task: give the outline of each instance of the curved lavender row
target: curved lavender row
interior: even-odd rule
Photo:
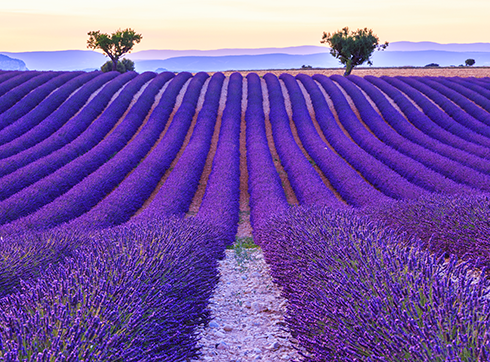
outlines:
[[[476,264],[480,268],[490,268],[490,198],[489,194],[481,194],[476,192],[463,195],[430,195],[414,200],[406,200],[390,203],[383,202],[378,205],[364,209],[363,213],[374,220],[380,221],[392,229],[401,231],[412,237],[421,238],[424,247],[437,254],[446,253],[447,255],[452,254]]]
[[[106,162],[95,171],[79,181],[64,193],[38,210],[12,224],[9,229],[16,229],[20,224],[21,228],[38,230],[50,228],[75,218],[88,211],[113,190],[149,151],[165,127],[165,123],[155,118],[150,119],[139,131],[131,142],[126,144],[144,121],[154,102],[155,97],[161,88],[175,74],[168,72],[160,74],[151,81],[129,113],[126,118],[131,119],[131,134],[126,130],[125,135],[117,135],[115,131],[105,139],[114,144],[120,143],[119,147],[114,149],[113,157],[106,153]]]
[[[27,81],[12,89],[4,95],[0,97],[0,114],[4,112],[18,102],[25,96],[29,93],[42,85],[48,84],[53,78],[65,76],[68,80],[78,74],[73,72],[74,74],[69,73],[53,72],[44,72],[39,75],[34,77]],[[3,128],[3,126],[0,122],[0,127]],[[80,74],[82,73],[80,72],[77,73]],[[52,88],[53,90],[56,86]]]
[[[219,279],[217,259],[224,249],[219,232],[197,220],[177,220],[173,218],[151,223],[114,228],[86,237],[86,241],[74,249],[71,256],[58,265],[45,265],[39,277],[22,282],[22,290],[1,300],[0,331],[2,342],[0,356],[7,360],[28,360],[30,355],[41,361],[159,361],[164,362],[187,361],[198,357],[198,327],[209,322],[210,318],[208,309],[209,299]]]
[[[20,71],[12,77],[5,81],[0,84],[0,96],[2,96],[6,93],[12,89],[34,77],[42,73],[38,71]]]
[[[419,105],[432,121],[441,127],[459,138],[480,146],[482,148],[490,147],[490,139],[476,133],[461,125],[437,107],[420,92],[407,84],[396,78],[392,78],[383,76],[381,78],[390,84],[399,89],[406,94]],[[490,150],[487,148],[487,153],[490,152]],[[490,158],[488,154],[486,158]]]
[[[389,198],[362,179],[356,171],[340,157],[333,153],[334,158],[328,160],[330,166],[326,165],[325,168],[331,168],[334,173],[341,171],[340,176],[328,175],[330,181],[348,203],[356,207],[376,202],[381,199],[389,199]],[[288,89],[295,87],[294,93],[290,93],[293,109],[293,116],[294,118],[295,107],[299,107],[299,100],[301,100],[301,111],[303,116],[297,118],[296,125],[298,129],[298,133],[302,141],[306,148],[311,141],[317,143],[320,147],[316,146],[319,157],[315,162],[320,165],[325,154],[327,145],[322,141],[313,125],[310,114],[306,108],[304,97],[297,84],[289,81],[290,77],[283,74],[281,76],[285,82]],[[343,137],[338,128],[329,127],[331,125],[336,126],[336,121],[325,100],[324,96],[317,85],[312,78],[304,74],[299,74],[295,77],[302,83],[309,95],[315,111],[315,117],[318,123],[333,132],[337,131],[337,135]]]
[[[405,138],[427,149],[435,152],[447,158],[458,162],[460,166],[454,165],[456,169],[462,166],[466,168],[466,166],[485,174],[490,174],[490,164],[489,162],[474,155],[457,148],[452,147],[436,139],[431,137],[417,128],[412,124],[397,110],[393,106],[377,87],[363,78],[352,75],[347,78],[357,85],[364,91],[365,91],[376,105],[387,122],[394,130]],[[420,119],[417,115],[417,110],[398,92],[399,97],[398,99],[400,108],[404,107],[404,111],[410,120],[415,119]],[[419,117],[426,116],[421,113]]]
[[[324,97],[318,87],[310,77],[304,74],[298,74],[295,79],[291,74],[283,73],[279,78],[284,81],[287,88],[291,102],[293,114],[293,120],[296,126],[300,140],[310,156],[319,167],[339,194],[345,199],[347,203],[353,206],[358,207],[371,203],[384,198],[390,199],[361,178],[357,172],[343,159],[332,151],[328,145],[322,140],[314,126],[309,112],[307,108],[305,98],[298,84],[296,79],[300,80],[312,99],[314,109],[325,116],[333,118],[331,111],[325,106]],[[345,206],[342,203],[337,206]]]
[[[474,78],[475,79],[469,78],[449,77],[444,79],[442,78],[434,78],[432,79],[456,91],[472,101],[477,104],[488,112],[490,112],[490,90],[486,88]],[[472,115],[479,120],[479,117],[475,114]]]
[[[439,77],[429,78],[430,82],[435,82],[444,87],[441,89],[447,92],[446,96],[451,97],[452,100],[459,105],[467,112],[475,118],[489,126],[490,124],[490,100],[485,97],[490,97],[490,90],[480,86],[475,82],[472,82],[466,79],[449,78],[445,79]]]
[[[240,174],[240,131],[242,107],[242,82],[243,78],[240,73],[234,73],[229,77],[226,104],[222,117],[218,143],[212,166],[212,170],[207,182],[206,189],[196,218],[200,218],[213,225],[219,225],[225,235],[225,245],[232,245],[235,241],[239,222]]]
[[[141,125],[144,115],[139,114],[139,107],[138,103],[144,102],[141,96],[119,126],[99,144],[83,155],[77,158],[55,172],[18,192],[0,203],[0,224],[5,224],[36,211],[40,208],[49,203],[61,195],[65,193],[87,176],[96,170],[103,164],[109,160],[115,154],[124,147]],[[155,77],[155,73],[145,73],[137,77],[145,82]],[[17,223],[13,230],[19,227],[22,229],[22,223]]]
[[[293,119],[297,128],[299,136],[303,145],[312,158],[342,197],[349,204],[356,207],[363,206],[387,197],[362,179],[357,172],[340,157],[330,150],[317,133],[310,115],[306,106],[305,99],[294,77],[288,74],[282,74],[280,77],[284,82],[287,87],[292,106],[293,114]],[[319,118],[321,113],[323,117],[333,117],[330,110],[326,106],[323,95],[318,87],[310,77],[304,74],[298,74],[296,77],[303,85],[309,94],[315,110]]]
[[[247,107],[245,115],[246,129],[246,150],[248,177],[248,189],[250,196],[249,200],[250,212],[250,220],[255,234],[255,230],[266,222],[274,214],[283,212],[289,208],[286,196],[272,158],[267,139],[265,127],[265,116],[263,108],[263,99],[261,83],[259,76],[255,73],[249,73],[247,76]]]
[[[370,82],[380,89],[396,102],[396,103],[411,123],[425,134],[441,142],[469,153],[482,158],[490,159],[490,151],[486,148],[460,138],[442,128],[431,120],[428,116],[418,110],[407,98],[401,91],[384,80],[377,77],[370,76],[366,76],[363,78]]]
[[[225,76],[221,73],[215,73],[211,78],[205,95],[205,99],[202,108],[199,113],[189,142],[171,173],[148,207],[131,220],[137,221],[147,219],[151,219],[160,215],[175,215],[182,216],[187,212],[198,185],[211,144],[211,141],[217,119],[217,115],[221,91]]]
[[[141,74],[128,83],[117,97],[101,115],[78,137],[73,141],[60,149],[40,159],[21,168],[10,174],[0,178],[0,200],[4,200],[24,188],[61,168],[78,157],[83,155],[98,144],[122,117],[134,96],[149,78],[148,74]],[[130,73],[126,73],[125,77],[131,77]],[[103,152],[103,148],[99,148],[99,152]],[[98,165],[92,165],[96,169]],[[106,142],[107,147],[111,146]]]
[[[262,249],[274,279],[282,288],[282,293],[288,300],[286,320],[293,336],[297,339],[305,361],[467,361],[487,360],[490,356],[490,349],[487,337],[490,332],[490,304],[488,298],[490,283],[486,275],[474,276],[473,265],[459,262],[454,256],[445,264],[444,258],[429,253],[418,247],[415,241],[349,211],[333,211],[329,209],[315,209],[293,208],[290,213],[273,219],[260,233]]]
[[[6,158],[31,146],[43,139],[47,137],[62,124],[79,110],[94,91],[116,75],[112,73],[105,73],[94,78],[94,74],[90,73],[86,73],[77,77],[66,83],[46,98],[35,108],[12,124],[0,131],[0,158]],[[46,131],[43,128],[48,127]],[[75,94],[72,93],[77,90]]]
[[[471,191],[471,189],[455,182],[463,183],[472,187],[490,191],[490,178],[471,169],[463,166],[458,163],[441,156],[416,144],[402,137],[386,124],[383,119],[374,109],[369,103],[364,95],[353,83],[343,77],[332,76],[331,78],[339,83],[349,95],[354,102],[364,122],[384,144],[418,162],[412,169],[438,192],[453,193],[459,193]],[[363,137],[362,132],[360,137]],[[418,166],[421,164],[425,166]]]
[[[431,192],[449,192],[451,193],[463,191],[460,185],[427,168],[419,162],[405,155],[390,147],[371,134],[361,123],[350,107],[345,97],[340,91],[339,87],[333,83],[334,76],[330,78],[324,77],[320,82],[332,99],[342,124],[354,141],[367,152],[406,179],[412,183],[422,188]],[[354,103],[364,102],[359,110],[362,114],[361,117],[370,117],[375,119],[366,121],[383,121],[367,102],[364,96],[359,91],[355,96]]]
[[[315,109],[316,119],[322,130],[325,137],[332,147],[353,167],[360,172],[365,179],[384,194],[389,197],[398,199],[403,198],[415,198],[425,193],[426,191],[408,181],[391,169],[386,165],[368,153],[347,137],[338,125],[334,117],[330,111],[328,105],[323,97],[317,97],[317,104]],[[339,113],[351,111],[349,106],[345,111],[342,107],[336,110]],[[315,81],[318,75],[312,77]],[[320,84],[323,80],[320,77]]]
[[[152,193],[175,157],[181,147],[193,117],[182,118],[182,110],[175,114],[165,134],[153,151],[148,155],[120,185],[91,210],[71,222],[78,227],[86,228],[103,228],[121,224],[127,221],[139,209]],[[181,72],[172,80],[162,96],[161,101],[151,114],[150,118],[156,118],[159,122],[166,123],[175,105],[177,96],[179,92],[192,75],[187,72]],[[191,91],[184,96],[185,104],[189,104],[189,97],[191,93],[197,99],[199,93],[193,92],[194,86],[190,86]],[[201,78],[197,74],[196,79]]]
[[[27,72],[23,71],[2,71],[2,73],[0,75],[0,84],[8,80],[21,74],[25,74]]]
[[[457,83],[463,82],[468,88],[472,89],[473,86],[486,91],[490,90],[490,84],[488,81],[488,77],[479,78],[475,77],[465,77],[463,78],[458,76],[454,76],[452,77],[446,77],[449,79],[456,82]],[[472,86],[467,86],[468,81],[471,85]]]
[[[84,73],[80,72],[65,72],[61,75],[60,75],[32,91],[21,100],[0,115],[0,128],[2,129],[18,120],[20,118],[29,112],[51,93],[51,92],[76,76]]]
[[[445,112],[461,125],[470,130],[486,137],[490,137],[490,129],[487,124],[490,124],[490,115],[465,97],[443,85],[430,79],[416,77],[396,77],[423,93],[442,108]],[[480,118],[476,118],[472,114],[475,110]]]
[[[10,157],[0,160],[0,177],[4,176],[59,149],[72,141],[85,131],[90,124],[96,119],[105,108],[115,93],[126,83],[135,77],[137,73],[131,72],[127,72],[110,81],[82,110],[68,121],[49,137],[33,146]]]
[[[490,90],[490,84],[489,77],[484,77],[480,78],[474,77],[463,77],[465,78],[457,77],[447,77],[450,79],[456,79],[457,81],[461,81],[465,82],[467,81],[477,85],[487,90]]]
[[[269,118],[271,123],[274,142],[276,148],[281,162],[299,202],[304,205],[339,206],[342,204],[327,187],[301,150],[295,141],[290,127],[288,115],[285,106],[285,102],[281,87],[278,79],[273,73],[267,73],[264,77],[267,85],[270,108]]]

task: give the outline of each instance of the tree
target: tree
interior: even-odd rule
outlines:
[[[124,73],[129,71],[133,71],[135,70],[134,63],[131,59],[123,58],[117,62],[116,70],[121,73]],[[103,72],[108,72],[112,70],[113,64],[110,60],[108,61],[102,65],[101,70]]]
[[[117,64],[120,57],[125,54],[130,52],[135,43],[139,43],[142,39],[142,35],[137,33],[129,28],[124,30],[118,30],[110,35],[99,31],[94,31],[88,32],[89,38],[87,42],[87,47],[90,49],[100,49],[112,60],[112,69],[113,71],[117,70]]]
[[[465,65],[468,66],[472,66],[476,63],[475,60],[470,58],[471,59],[466,59],[465,61]]]
[[[366,62],[370,65],[372,65],[370,58],[374,50],[384,50],[388,46],[389,42],[379,45],[379,38],[373,34],[372,30],[365,28],[350,32],[348,27],[344,27],[343,29],[334,33],[323,33],[321,43],[328,43],[331,49],[330,54],[339,59],[341,63],[347,66],[344,75],[345,76],[349,75],[354,67],[362,64]]]

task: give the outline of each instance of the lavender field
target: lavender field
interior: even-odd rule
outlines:
[[[189,361],[199,355],[197,328],[210,322],[208,303],[219,278],[218,261],[248,223],[255,242],[261,247],[272,274],[288,302],[286,320],[305,361],[481,361],[490,360],[490,284],[487,272],[490,262],[490,78],[380,76],[299,75],[198,73],[38,72],[0,71],[0,361]]]

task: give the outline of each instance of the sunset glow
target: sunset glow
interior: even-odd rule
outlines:
[[[119,28],[132,28],[143,35],[143,41],[135,47],[135,51],[151,49],[202,49],[280,47],[303,45],[319,45],[323,31],[331,32],[347,26],[353,29],[367,27],[373,29],[382,41],[430,41],[442,43],[468,43],[489,41],[490,25],[487,18],[490,11],[490,2],[483,0],[469,0],[464,2],[453,0],[438,1],[416,0],[397,2],[382,0],[365,1],[355,0],[349,2],[310,0],[305,1],[277,0],[262,1],[254,0],[208,0],[154,1],[146,0],[132,1],[124,0],[103,2],[91,0],[73,3],[56,0],[42,1],[26,0],[21,4],[10,2],[0,7],[0,22],[3,35],[0,39],[0,50],[9,52],[78,49],[86,49],[87,31],[98,30],[109,33]]]

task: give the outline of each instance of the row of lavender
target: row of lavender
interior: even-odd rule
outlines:
[[[399,360],[422,361],[476,361],[490,359],[490,283],[485,271],[490,263],[490,198],[481,191],[488,191],[488,150],[480,139],[485,129],[485,111],[472,121],[480,126],[480,133],[462,122],[470,117],[450,118],[416,92],[410,101],[389,84],[405,87],[398,79],[385,78],[386,84],[374,77],[369,79],[315,76],[296,76],[309,94],[318,124],[331,147],[384,194],[377,195],[364,189],[336,190],[350,204],[364,207],[356,209],[339,208],[326,197],[321,201],[298,198],[302,206],[288,210],[282,188],[251,189],[251,200],[260,200],[253,211],[256,242],[262,247],[274,278],[281,286],[288,301],[287,321],[291,331],[298,341],[305,360],[314,361],[392,361]],[[341,171],[322,139],[313,137],[313,127],[305,136],[303,128],[311,123],[304,98],[292,76],[283,74],[281,78],[288,90],[296,129],[304,147],[325,174],[334,175]],[[289,170],[284,163],[295,192],[304,185],[303,192],[319,192],[298,162],[295,170]],[[342,125],[354,142],[350,142],[339,129],[322,93],[317,90],[321,85],[332,101]],[[445,138],[429,137],[406,119],[422,118],[435,134]],[[405,105],[412,113],[401,114],[380,91],[396,93],[398,107]],[[358,121],[341,90],[349,96],[372,135]],[[275,170],[262,168],[264,178],[275,179]],[[270,94],[275,82],[272,75],[265,75]],[[465,96],[480,100],[482,108],[486,103],[467,89]],[[280,122],[271,105],[270,123]],[[448,91],[461,107],[472,107]],[[412,101],[424,106],[429,117],[413,106]],[[438,102],[448,109],[450,102],[439,97]],[[277,137],[289,137],[287,131],[277,132]],[[390,127],[373,107],[374,102]],[[361,93],[361,89],[371,96],[371,102]],[[283,157],[279,148],[280,140],[275,140],[279,155]],[[354,182],[355,177],[345,177],[346,182]],[[295,180],[295,173],[305,177]],[[388,178],[379,181],[381,173]],[[389,172],[380,170],[389,165]],[[407,83],[416,80],[402,79]]]
[[[223,126],[212,175],[198,218],[184,220],[180,217],[187,210],[202,172],[211,141],[224,79],[222,73],[213,76],[208,85],[205,99],[188,146],[176,166],[177,170],[154,198],[154,202],[136,217],[122,225],[142,206],[180,149],[194,116],[198,99],[208,75],[204,73],[192,77],[181,104],[165,134],[155,148],[151,148],[162,134],[179,92],[191,77],[189,73],[156,75],[148,73],[136,77],[127,75],[121,85],[134,78],[90,126],[93,132],[85,132],[49,156],[65,156],[65,163],[59,162],[54,172],[37,178],[44,183],[41,187],[31,180],[32,191],[23,197],[37,197],[41,206],[33,207],[34,212],[17,208],[27,216],[5,226],[2,242],[2,307],[0,341],[2,359],[7,361],[26,360],[120,360],[137,361],[150,360],[173,361],[185,360],[197,354],[197,326],[208,322],[207,304],[218,278],[217,259],[224,257],[225,244],[233,243],[238,217],[238,186],[239,170],[238,135],[241,115],[241,76],[231,77],[229,84],[229,95],[223,117]],[[39,173],[52,164],[41,158],[31,163]],[[125,111],[135,93],[147,82],[146,88],[129,111]],[[167,83],[159,102],[149,113],[157,93]],[[45,187],[53,189],[54,202],[46,199],[50,195],[39,192]],[[99,138],[92,146],[82,146],[89,136]],[[199,156],[193,184],[187,181]],[[220,222],[228,232],[211,224],[211,218]],[[48,231],[41,231],[69,220],[74,221]],[[92,108],[90,103],[78,115]],[[109,197],[103,196],[116,187]],[[69,151],[78,150],[78,157]],[[139,163],[138,168],[125,177]],[[114,127],[124,113],[122,121]]]
[[[387,207],[370,208],[370,215],[392,226],[410,231],[427,240],[434,228],[452,230],[451,239],[443,232],[428,245],[435,251],[458,252],[485,264],[489,256],[484,251],[486,232],[484,199],[465,200],[455,215],[466,221],[464,211],[473,210],[471,222],[463,225],[474,232],[468,235],[450,218],[434,224],[434,215],[455,206],[461,199],[433,197],[439,204],[430,201],[430,192],[461,195],[488,189],[488,149],[483,146],[474,121],[483,117],[473,109],[472,130],[466,125],[459,124],[442,127],[449,119],[416,91],[413,99],[427,114],[422,113],[396,88],[389,84],[399,80],[389,78],[382,82],[377,79],[349,78],[352,82],[321,76],[280,76],[292,105],[294,126],[304,148],[333,186],[338,195],[334,195],[322,181],[294,140],[280,81],[270,73],[262,80],[255,73],[247,76],[247,94],[242,94],[242,78],[238,73],[229,78],[227,98],[212,171],[197,219],[218,226],[223,234],[215,240],[216,248],[208,262],[221,255],[224,244],[233,243],[238,218],[239,130],[242,97],[247,97],[247,109],[245,114],[251,217],[254,228],[259,231],[271,216],[285,212],[289,207],[268,147],[265,128],[266,116],[263,109],[263,95],[265,88],[271,105],[270,118],[275,146],[301,205],[320,207],[345,208],[346,204],[358,207],[382,203],[394,210],[405,210],[406,204],[392,203],[391,199],[400,199],[419,206],[419,213],[391,218]],[[191,74],[183,73],[178,75],[146,73],[136,77],[129,75],[116,77],[112,82],[113,91],[102,98],[109,84],[69,121],[58,120],[61,116],[49,116],[44,124],[48,133],[44,138],[39,130],[24,137],[28,146],[21,152],[3,160],[7,166],[13,156],[18,164],[1,179],[7,193],[0,205],[5,215],[2,230],[5,234],[52,227],[71,220],[69,229],[95,229],[117,225],[129,221],[126,225],[146,224],[148,220],[186,214],[201,177],[216,121],[219,97],[223,89],[224,76],[218,73],[210,79],[203,72],[189,79]],[[206,96],[188,144],[169,176],[156,194],[158,182],[166,172],[182,145],[196,110],[197,100],[206,81]],[[460,93],[484,107],[484,101],[475,95],[486,83],[453,81],[455,94],[447,92],[455,102],[465,103],[455,95]],[[164,133],[178,92],[188,80],[188,87],[181,105]],[[365,130],[350,108],[342,92],[349,93],[363,120],[375,136]],[[316,130],[300,87],[309,94],[323,138]],[[58,130],[72,135],[59,144],[59,137],[50,136],[53,122],[67,122]],[[349,137],[340,128],[322,92],[327,92]],[[391,127],[387,127],[354,83],[368,94]],[[6,86],[15,76],[0,83],[6,97],[23,82]],[[380,89],[394,99],[411,123],[387,101]],[[138,89],[143,91],[129,111],[124,111]],[[117,88],[129,82],[114,98],[109,107],[102,113]],[[424,229],[410,227],[425,215]],[[274,261],[280,265],[287,265],[287,254]],[[31,152],[35,147],[45,150],[47,157]],[[76,92],[66,103],[89,93]],[[156,94],[164,90],[159,103],[155,105]],[[212,288],[212,283],[204,285],[203,295]],[[424,119],[422,129],[413,120]],[[440,205],[431,214],[429,205]],[[93,123],[89,117],[88,110],[93,110]],[[13,319],[26,316],[24,310]],[[25,187],[20,183],[32,177]],[[21,105],[26,97],[14,104]],[[29,148],[29,141],[37,145]]]
[[[0,224],[8,224],[2,231],[49,228],[77,218],[84,226],[105,227],[125,222],[143,206],[179,151],[188,132],[202,86],[208,75],[202,72],[194,77],[184,72],[171,81],[172,73],[146,73],[136,77],[134,73],[118,76],[112,74],[36,74],[16,74],[0,84],[3,88],[2,103],[16,104],[0,114],[4,117],[11,109],[25,105],[33,108],[0,132],[16,134],[26,123],[28,130],[1,146]],[[489,189],[489,150],[482,141],[488,121],[482,108],[476,109],[472,99],[483,107],[485,103],[478,94],[487,91],[485,87],[468,81],[397,78],[352,78],[298,75],[296,80],[286,73],[279,79],[270,73],[262,81],[247,79],[252,92],[266,92],[271,109],[269,114],[275,146],[299,202],[308,205],[365,206],[381,200],[416,198],[430,193],[459,194]],[[216,118],[217,103],[224,78],[216,75],[199,118],[209,119],[198,122],[188,148],[156,200],[166,200],[158,214],[184,214],[199,182]],[[473,114],[451,118],[407,83],[416,84],[436,102],[456,106],[435,89],[443,91]],[[33,107],[32,97],[59,78],[64,78],[65,84],[52,93]],[[178,93],[186,82],[190,84],[181,106],[166,129]],[[293,124],[306,155],[295,142],[285,105],[285,94],[291,102]],[[313,160],[337,194],[332,193],[309,163],[307,157]],[[254,107],[262,108],[262,98],[255,101],[249,93],[246,113],[256,112]],[[349,94],[365,126],[351,109],[343,93]],[[105,88],[82,107],[88,95],[103,84]],[[170,198],[182,187],[187,190],[185,198],[177,200]],[[338,121],[329,107],[324,92],[332,100]],[[140,88],[142,93],[128,111],[129,103]],[[166,89],[157,105],[152,104],[164,85]],[[307,110],[305,94],[311,101],[314,115]],[[402,112],[396,109],[382,92],[390,96]],[[179,183],[185,173],[188,183],[185,187]],[[431,93],[422,82],[434,83]],[[417,101],[425,114],[412,104]],[[70,91],[83,84],[71,97]],[[266,148],[268,143],[263,139],[259,141]],[[411,96],[412,103],[400,90]],[[11,82],[19,78],[25,82]]]

